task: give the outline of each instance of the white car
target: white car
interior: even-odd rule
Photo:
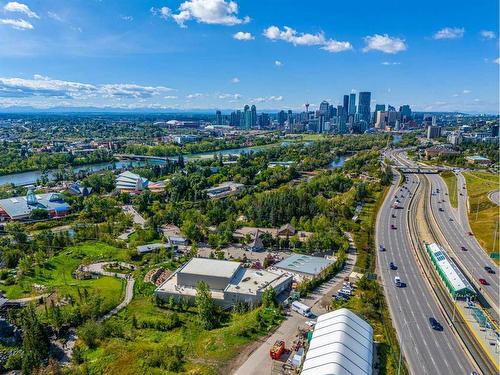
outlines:
[[[316,321],[310,320],[309,320],[305,322],[306,325],[310,327],[314,327],[316,323]]]

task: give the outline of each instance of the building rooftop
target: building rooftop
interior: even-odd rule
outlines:
[[[489,161],[491,160],[487,158],[482,156],[476,155],[472,156],[470,156],[466,157],[467,160],[478,161]]]
[[[292,272],[296,272],[306,274],[313,276],[318,274],[325,268],[335,261],[324,258],[300,254],[295,254],[291,256],[274,265],[274,267],[283,269]]]
[[[201,258],[193,258],[178,272],[200,275],[212,276],[230,278],[232,277],[241,265],[241,263],[233,261],[217,260],[213,259]]]
[[[316,323],[302,369],[301,375],[329,375],[333,374],[352,375],[372,375],[373,349],[373,329],[368,323],[348,309],[343,308],[319,316]]]
[[[155,244],[151,244],[141,245],[136,247],[137,252],[140,254],[151,252],[155,250],[157,250],[161,248],[164,248],[166,245],[162,243],[153,243]]]
[[[68,211],[70,208],[69,204],[65,202],[60,194],[56,193],[37,194],[31,193],[32,202],[28,202],[28,196],[20,196],[0,200],[0,208],[4,210],[7,214],[9,216],[14,219],[28,217],[33,209],[40,209],[57,212]]]
[[[240,268],[231,280],[225,290],[225,292],[240,293],[256,295],[260,291],[270,286],[273,287],[279,281],[291,276],[277,274],[264,270],[260,270],[245,268]]]
[[[431,256],[434,260],[434,262],[441,271],[442,275],[447,281],[455,293],[456,292],[464,291],[468,291],[472,294],[475,294],[475,290],[467,279],[456,265],[450,258],[446,252],[440,246],[434,243],[426,246],[428,250],[431,254]]]

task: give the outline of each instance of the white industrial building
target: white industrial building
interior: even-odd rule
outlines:
[[[318,316],[302,368],[301,375],[372,375],[373,359],[373,329],[368,323],[348,309],[343,308]]]
[[[285,274],[278,274],[267,271],[246,268],[239,262],[201,258],[194,258],[178,269],[163,283],[155,291],[156,296],[162,299],[186,297],[193,300],[196,295],[196,286],[198,282],[203,281],[207,283],[216,302],[223,305],[231,305],[239,301],[243,301],[252,304],[260,303],[263,291],[271,287],[279,294],[291,286],[292,276]]]

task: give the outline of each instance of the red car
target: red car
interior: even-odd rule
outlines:
[[[485,279],[481,278],[479,280],[480,284],[485,285],[489,285],[489,284]]]

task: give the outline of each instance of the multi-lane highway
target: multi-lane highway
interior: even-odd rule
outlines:
[[[376,235],[377,249],[382,245],[386,251],[378,251],[377,262],[392,318],[400,339],[400,344],[412,374],[468,374],[473,370],[474,366],[460,344],[458,338],[446,324],[439,305],[419,265],[411,244],[407,212],[410,207],[411,195],[420,194],[418,178],[414,175],[410,175],[406,184],[407,190],[399,187],[399,177],[395,179],[389,193],[378,214]],[[444,325],[443,331],[434,331],[429,322],[429,317],[434,317]],[[395,287],[394,276],[399,276],[406,287]],[[396,199],[399,200],[399,209],[390,208]],[[390,261],[394,263],[398,270],[391,270],[389,266]]]
[[[438,224],[443,235],[448,243],[451,254],[469,277],[470,281],[479,289],[489,303],[493,307],[494,311],[498,311],[499,287],[498,267],[491,261],[489,257],[476,240],[474,236],[469,235],[470,231],[466,210],[462,211],[455,209],[451,207],[449,193],[446,184],[439,175],[427,175],[432,187],[431,204],[433,214]],[[459,182],[458,196],[463,205],[466,205],[466,190],[462,188],[464,184]],[[484,269],[485,265],[491,267],[495,272],[495,274],[490,274]],[[489,285],[482,285],[478,282],[480,278],[485,279]]]
[[[473,235],[468,235],[472,232],[469,224],[468,213],[467,191],[465,179],[461,173],[456,173],[457,179],[457,188],[458,208],[451,208],[449,193],[447,186],[443,179],[438,174],[429,174],[425,177],[431,182],[431,205],[433,214],[448,244],[441,244],[448,248],[462,269],[493,309],[491,312],[495,319],[498,319],[499,305],[499,287],[498,266],[492,262]],[[397,162],[406,167],[417,167],[415,163],[407,159],[405,153],[395,151],[394,158]],[[495,274],[486,273],[485,266],[489,266],[494,270]],[[481,285],[478,279],[485,279],[489,285]]]

